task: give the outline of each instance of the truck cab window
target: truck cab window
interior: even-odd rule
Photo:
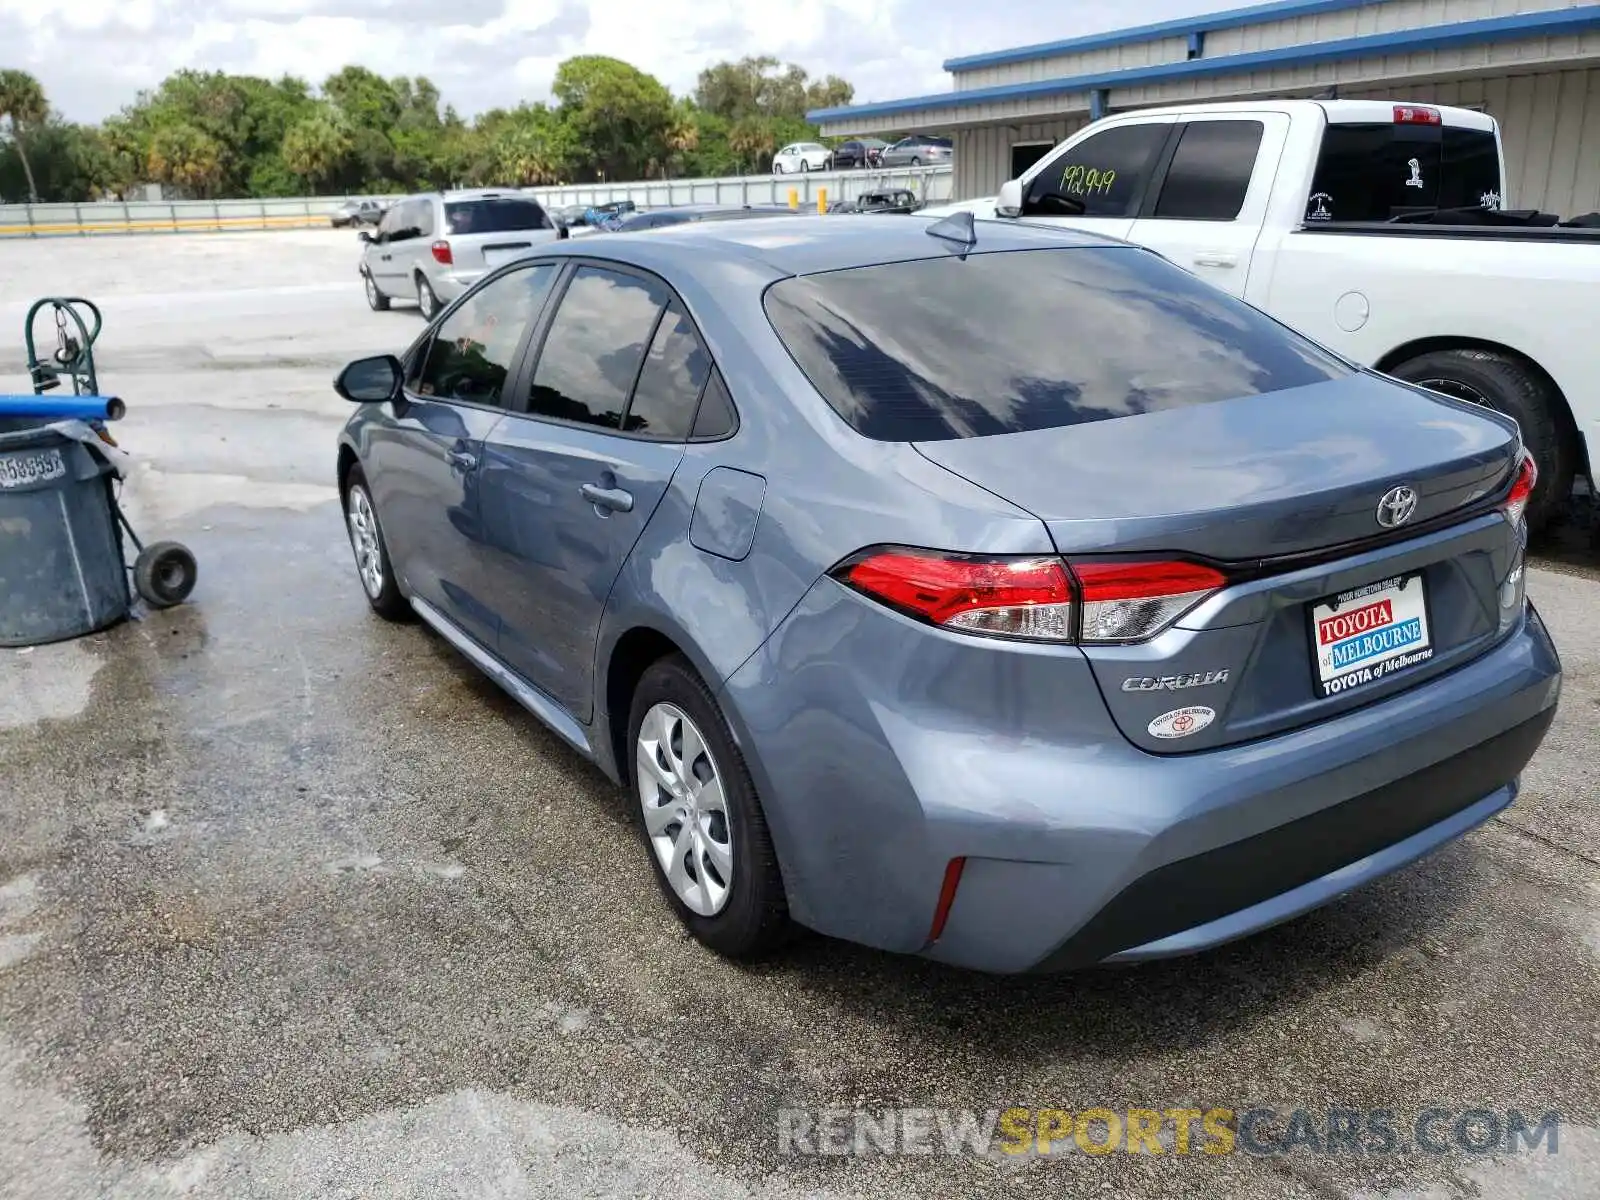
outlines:
[[[1264,132],[1263,122],[1246,120],[1191,121],[1184,127],[1153,214],[1157,219],[1176,219],[1230,221],[1238,217],[1247,195]]]
[[[1129,217],[1134,215],[1148,183],[1152,166],[1172,127],[1165,122],[1116,126],[1085,139],[1051,161],[1029,184],[1022,211],[1025,216]]]

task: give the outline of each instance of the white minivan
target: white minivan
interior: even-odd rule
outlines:
[[[414,195],[395,203],[384,215],[375,232],[359,234],[365,244],[360,268],[369,305],[376,311],[388,310],[392,299],[414,299],[427,320],[493,268],[540,245],[567,237],[566,227],[554,220],[534,197],[512,191],[474,190]]]

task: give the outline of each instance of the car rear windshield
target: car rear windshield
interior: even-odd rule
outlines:
[[[458,235],[549,229],[555,228],[553,222],[540,204],[530,199],[512,198],[492,198],[450,202],[444,205],[449,234]]]
[[[1044,429],[1153,412],[1305,386],[1348,375],[1354,368],[1256,310],[1144,250],[1108,247],[978,253],[857,268],[786,279],[767,289],[764,308],[778,336],[815,388],[854,430],[877,441],[932,441]]]
[[[1331,125],[1325,130],[1306,212],[1307,221],[1386,222],[1396,216],[1439,208],[1502,207],[1499,147],[1493,131],[1449,126],[1383,123]]]

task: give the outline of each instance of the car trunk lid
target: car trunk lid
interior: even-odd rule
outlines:
[[[1521,608],[1508,602],[1506,586],[1521,564],[1521,540],[1506,518],[1481,503],[1508,486],[1521,449],[1513,422],[1370,374],[1303,388],[1086,424],[987,437],[916,443],[924,457],[1039,516],[1066,559],[1115,554],[1199,559],[1223,566],[1231,582],[1148,642],[1083,645],[1111,712],[1130,742],[1157,753],[1187,752],[1246,740],[1312,722],[1414,685],[1489,648]],[[1380,502],[1396,488],[1412,489],[1415,508],[1396,529],[1386,529],[1378,517]]]

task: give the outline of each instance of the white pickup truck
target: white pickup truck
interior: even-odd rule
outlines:
[[[1398,102],[1296,100],[1173,107],[1115,115],[1087,126],[989,199],[924,210],[927,214],[960,211],[1091,229],[1146,246],[1352,359],[1405,380],[1493,407],[1518,419],[1541,476],[1529,521],[1541,524],[1582,474],[1591,478],[1592,452],[1600,452],[1600,228],[1556,227],[1553,218],[1507,211],[1503,156],[1496,121],[1478,111]]]

